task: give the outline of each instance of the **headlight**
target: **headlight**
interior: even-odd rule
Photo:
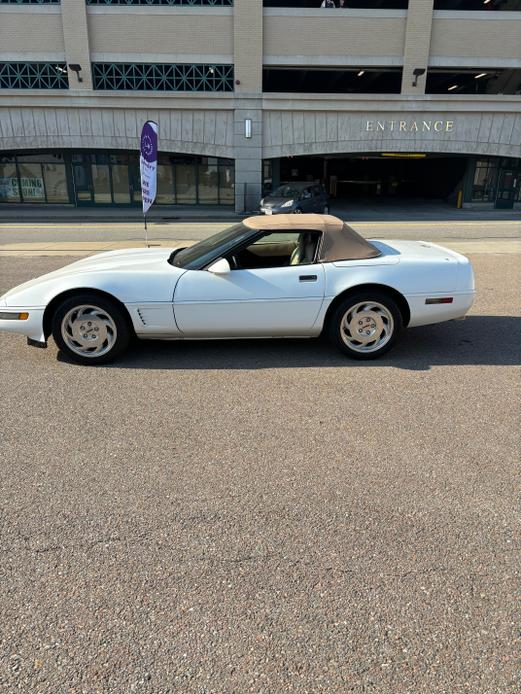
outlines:
[[[289,200],[285,202],[280,206],[283,207],[283,208],[292,206],[294,204],[294,200]]]
[[[264,199],[265,198],[261,199],[260,204],[260,206],[263,206],[264,204]]]

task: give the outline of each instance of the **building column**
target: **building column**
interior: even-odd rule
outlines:
[[[429,60],[433,13],[433,0],[410,0],[407,16],[406,33],[404,53],[404,61],[402,81],[402,94],[425,94],[426,79]],[[426,71],[420,76],[414,77],[414,69],[422,69]],[[417,82],[416,86],[412,85]]]
[[[76,64],[81,66],[80,76],[82,81],[78,81],[78,74],[68,68],[69,85],[71,89],[92,89],[92,75],[90,57],[87,16],[87,6],[85,0],[61,0],[61,11],[65,49],[65,56],[67,65]]]
[[[236,100],[234,118],[235,178],[235,210],[240,212],[257,210],[262,193],[262,111],[261,106],[263,55],[263,0],[234,0],[234,71]],[[246,137],[246,121],[251,121],[251,137]]]
[[[257,210],[262,194],[262,113],[260,99],[245,99],[236,105],[234,113],[234,142],[235,164],[235,212],[247,212]],[[247,133],[246,128],[251,128],[251,137],[246,137]]]

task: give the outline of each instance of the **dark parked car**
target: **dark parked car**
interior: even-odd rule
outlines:
[[[299,213],[309,213],[313,212],[318,213],[329,214],[330,208],[328,195],[323,185],[306,182],[292,182],[280,185],[275,191],[265,197],[261,200],[259,209],[262,214]]]

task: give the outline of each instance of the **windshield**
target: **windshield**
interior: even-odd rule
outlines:
[[[172,265],[186,269],[198,269],[223,256],[233,247],[250,236],[255,234],[252,230],[246,227],[242,224],[236,224],[190,247],[184,249],[176,253],[174,257],[170,256],[170,261]]]
[[[282,197],[287,198],[298,197],[301,193],[305,186],[298,187],[294,184],[286,184],[278,187],[271,195],[274,197]]]

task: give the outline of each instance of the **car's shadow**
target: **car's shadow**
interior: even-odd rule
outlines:
[[[343,368],[362,365],[387,366],[410,370],[428,370],[434,365],[518,365],[521,361],[521,318],[505,316],[471,316],[464,320],[405,330],[393,350],[379,359],[364,362],[348,359],[339,352],[324,338],[312,339],[220,340],[138,341],[123,355],[107,367],[115,369],[168,369],[177,370],[327,368]],[[66,357],[60,354],[58,358],[65,361]]]

